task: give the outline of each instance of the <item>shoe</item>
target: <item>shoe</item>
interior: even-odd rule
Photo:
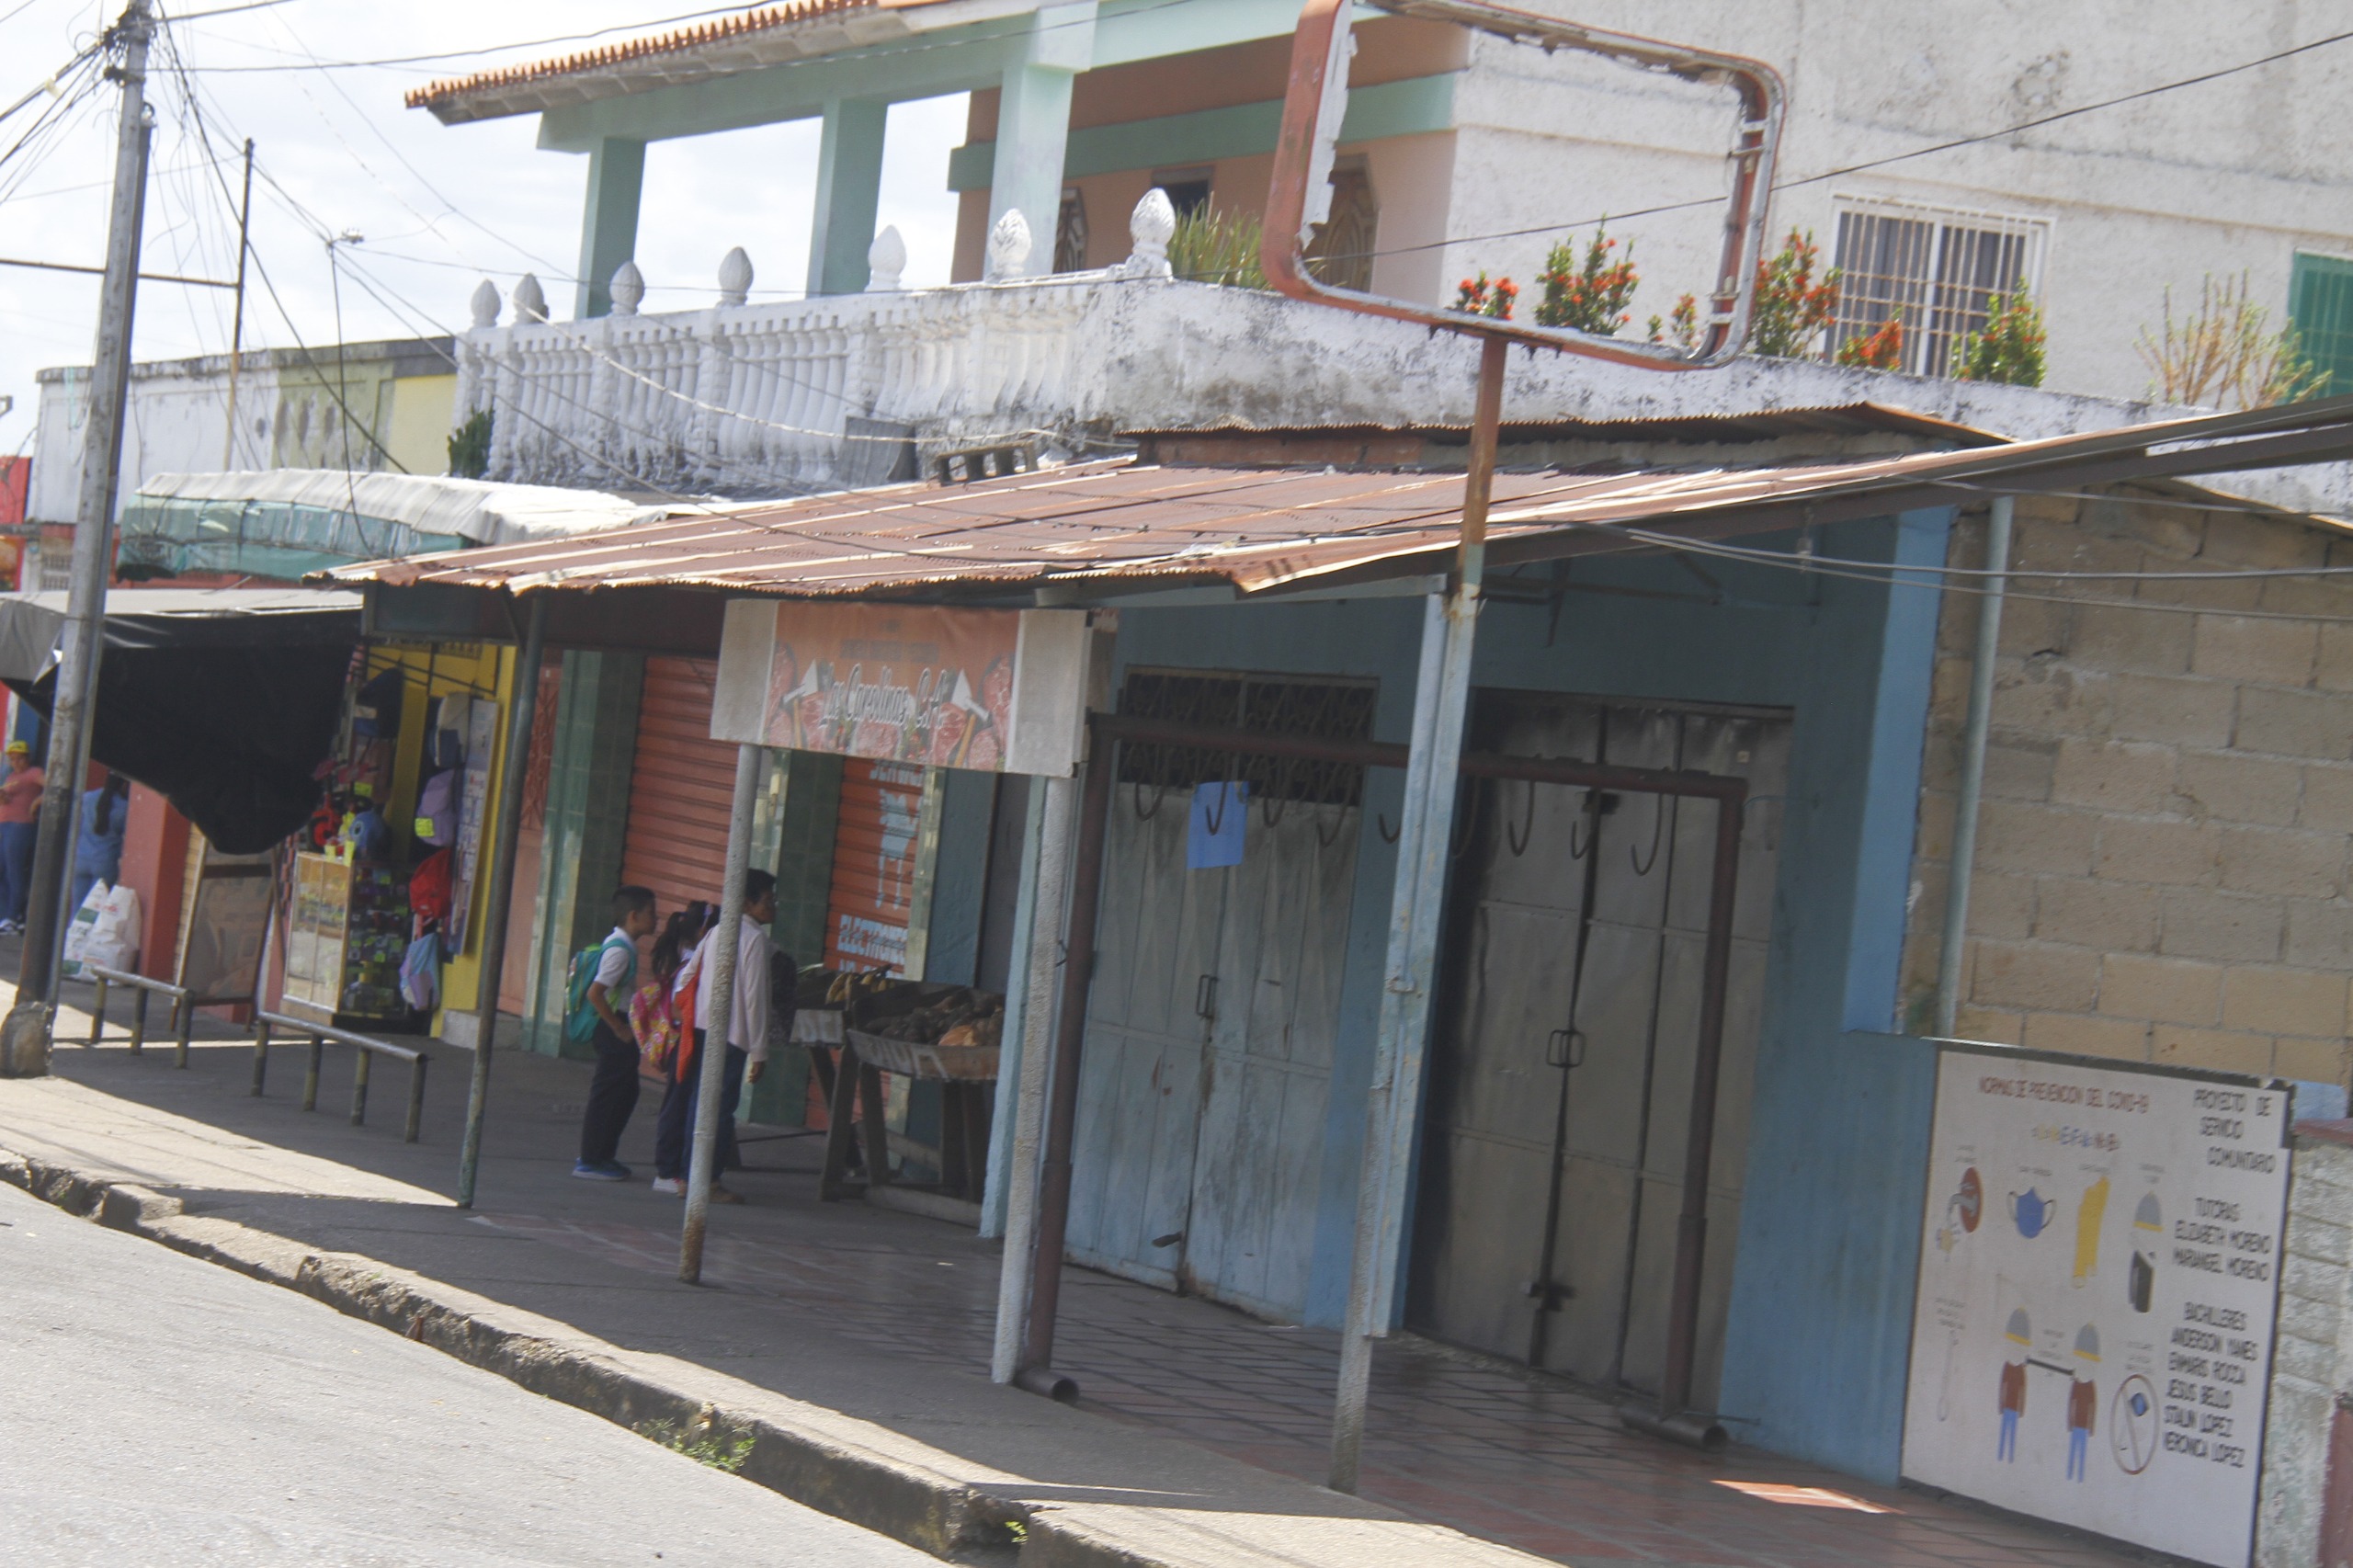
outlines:
[[[652,1183],[652,1189],[655,1194],[680,1198],[685,1193],[685,1183],[681,1178],[657,1177]]]
[[[714,1183],[710,1190],[709,1201],[715,1204],[743,1204],[745,1200],[741,1195]]]
[[[595,1163],[581,1161],[576,1163],[572,1174],[575,1178],[606,1182],[621,1182],[630,1179],[630,1171],[616,1162]]]

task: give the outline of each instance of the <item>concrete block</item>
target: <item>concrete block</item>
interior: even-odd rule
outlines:
[[[2347,1074],[2347,1040],[2342,1038],[2304,1040],[2283,1039],[2276,1041],[2274,1071],[2286,1077],[2308,1082],[2345,1083]],[[2346,1260],[2353,1263],[2353,1256]]]
[[[2050,735],[2107,736],[2111,726],[2110,677],[2100,672],[2079,672],[2054,659],[2029,659],[2019,668],[1998,675],[1992,707],[1992,724],[2004,731],[2036,733]]]
[[[2070,638],[2069,655],[2075,662],[2109,670],[2177,676],[2189,671],[2198,624],[2201,618],[2108,606],[2085,605],[2075,608]]]
[[[2148,1061],[2148,1026],[2140,1022],[2073,1014],[2038,1012],[2026,1015],[2024,1047],[2112,1060]]]
[[[2303,768],[2298,765],[2222,752],[2187,751],[2179,756],[2174,788],[2193,813],[2225,822],[2288,826],[2295,823],[2302,795]]]
[[[2146,569],[2153,571],[2188,569],[2204,544],[2204,516],[2172,506],[2133,505],[2115,502],[2094,509],[2102,514],[2098,524],[2110,527],[2122,537],[2136,540],[2147,550]]]
[[[2089,1011],[2097,994],[2099,956],[2095,952],[2041,944],[1983,941],[1972,943],[1973,974],[1968,994],[1974,1003],[2065,1012]]]
[[[2110,951],[2154,952],[2158,932],[2157,905],[2145,888],[2115,881],[2052,878],[2042,880],[2037,889],[2032,935],[2040,939]]]
[[[2323,761],[2339,761],[2353,756],[2353,695],[2249,687],[2241,689],[2232,745],[2238,749]]]
[[[2051,795],[2055,802],[2146,814],[2163,813],[2171,808],[2177,756],[2173,746],[2159,744],[2067,740],[2059,744]]]
[[[2153,1028],[2153,1061],[2165,1064],[2255,1074],[2268,1074],[2271,1069],[2272,1041],[2268,1035],[2188,1028],[2160,1024]]]
[[[1989,1043],[2020,1045],[2023,1040],[2023,1016],[2016,1012],[1965,1005],[1956,1008],[1956,1037],[1962,1040]]]
[[[1949,863],[1952,850],[1953,827],[1957,800],[1951,793],[1924,793],[1919,804],[1915,852],[1918,858],[1929,862]]]
[[[2227,826],[2220,830],[2220,883],[2234,891],[2305,898],[2334,898],[2343,882],[2347,840],[2344,835],[2275,828]]]
[[[2301,687],[2311,683],[2317,647],[2317,628],[2313,623],[2224,616],[2195,617],[2195,642],[2191,668],[2194,673],[2207,676]]]
[[[2106,817],[2098,822],[2092,873],[2112,881],[2187,886],[2213,884],[2218,877],[2220,844],[2218,831],[2201,823],[2145,817]]]
[[[2109,733],[2116,739],[2163,741],[2186,746],[2218,747],[2229,744],[2235,723],[2237,688],[2231,684],[2188,677],[2119,675],[2109,682]]]
[[[2226,1028],[2280,1035],[2337,1039],[2344,1035],[2347,983],[2344,974],[2256,966],[2233,966],[2224,972],[2222,993],[2222,1022]]]
[[[2037,905],[2037,886],[2034,879],[2021,875],[1980,872],[1972,879],[1966,926],[1972,936],[2022,941],[2033,935]],[[1937,896],[1942,897],[1942,881],[1940,877]]]
[[[2287,931],[2281,957],[2290,964],[2306,968],[2353,968],[2353,907],[2340,903],[2320,903],[2296,900],[2287,904]]]
[[[2147,568],[2143,551],[2136,540],[2077,526],[2074,521],[2045,520],[2029,516],[2022,504],[2014,508],[2012,564],[2014,569],[2075,573],[2091,572],[2135,574]],[[2039,591],[2049,591],[2049,585],[2029,585]],[[2112,585],[2100,585],[2099,591],[2112,595]]]
[[[2327,690],[2353,691],[2353,625],[2325,624],[2319,629],[2314,676],[2317,687]]]
[[[2160,936],[2158,950],[2165,955],[2252,962],[2275,962],[2279,956],[2285,923],[2284,904],[2278,899],[2249,897],[2196,888],[2169,888],[2160,892]]]
[[[2112,953],[2103,959],[2097,1009],[2103,1014],[2167,1023],[2212,1027],[2221,1022],[2224,969],[2220,964]]]
[[[2203,558],[2223,566],[2280,568],[2325,564],[2328,538],[2316,529],[2296,522],[2266,515],[2216,511],[2209,514]]]
[[[1996,653],[2006,659],[2028,660],[2040,655],[2064,655],[2069,650],[2071,607],[2048,598],[2007,598],[1996,644]]]
[[[1978,843],[1978,870],[2009,870],[2041,874],[2082,876],[2091,871],[2096,829],[2101,820],[2093,813],[2065,810],[2038,803],[1989,800],[1982,802]]]
[[[2353,832],[2353,767],[2307,764],[2302,770],[2302,789],[2297,824],[2309,829],[2340,833]]]
[[[2050,799],[2059,744],[2038,736],[1990,736],[1986,752],[1984,788],[1985,795],[2018,800],[2040,801]]]

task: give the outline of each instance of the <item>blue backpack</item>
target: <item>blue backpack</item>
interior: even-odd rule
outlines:
[[[570,962],[567,978],[567,1006],[564,1033],[567,1040],[585,1045],[594,1040],[600,1016],[590,1001],[589,994],[607,948],[620,947],[628,956],[620,982],[609,990],[622,994],[624,1006],[636,972],[637,952],[634,944],[626,942],[612,934],[603,940],[576,953]]]

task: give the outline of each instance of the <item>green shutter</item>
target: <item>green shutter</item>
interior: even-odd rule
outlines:
[[[2317,368],[2333,373],[2319,395],[2353,394],[2353,261],[2299,253],[2294,256],[2290,290],[2290,316],[2300,336],[2302,349]]]

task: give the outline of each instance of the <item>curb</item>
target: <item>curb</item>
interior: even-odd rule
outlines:
[[[752,1444],[736,1473],[796,1503],[950,1561],[1040,1568],[1176,1568],[1081,1530],[1057,1529],[1050,1518],[929,1468],[848,1442],[769,1409],[731,1408],[723,1400],[745,1386],[720,1374],[708,1374],[712,1398],[700,1398],[634,1363],[667,1358],[638,1355],[557,1323],[355,1255],[320,1251],[236,1221],[188,1215],[178,1199],[133,1183],[111,1181],[0,1149],[0,1179],[62,1210],[300,1293],[635,1432],[655,1423]]]

